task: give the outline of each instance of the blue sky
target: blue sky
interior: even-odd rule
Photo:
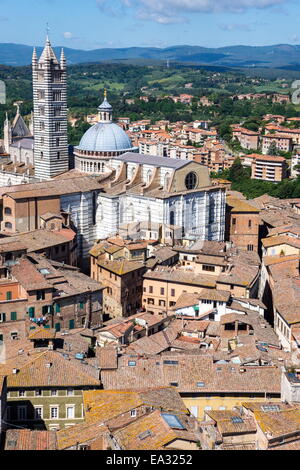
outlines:
[[[82,49],[92,49],[106,47],[150,46],[159,47],[166,47],[179,44],[200,45],[206,47],[219,47],[238,44],[253,45],[268,45],[281,43],[300,44],[300,33],[299,28],[300,6],[299,0],[13,0],[0,0],[0,42],[9,42],[32,45],[42,45],[45,37],[46,23],[49,22],[51,38],[53,45]]]

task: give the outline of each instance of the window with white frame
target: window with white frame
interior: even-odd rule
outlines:
[[[36,406],[35,409],[35,419],[39,420],[42,419],[43,419],[43,407],[41,406]]]
[[[50,409],[50,415],[51,419],[57,419],[59,416],[59,407],[57,406],[52,406]]]
[[[4,313],[0,313],[0,321],[1,323],[6,321],[6,314]]]
[[[74,419],[75,417],[75,406],[73,405],[67,405],[66,408],[66,418],[69,419]]]

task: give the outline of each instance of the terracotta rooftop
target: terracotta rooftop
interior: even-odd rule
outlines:
[[[199,304],[199,294],[198,294],[183,292],[179,297],[174,307],[174,311],[175,310],[181,309],[187,307],[191,307],[195,306]]]
[[[202,289],[199,293],[199,299],[202,300],[209,300],[223,302],[228,302],[231,296],[231,294],[229,291],[213,289]]]
[[[116,274],[120,276],[127,274],[131,272],[139,270],[143,268],[144,268],[144,263],[139,261],[133,261],[124,259],[111,261],[107,260],[98,259],[97,263],[100,267]]]
[[[164,414],[157,411],[138,419],[132,423],[113,433],[114,438],[118,443],[122,450],[159,450],[170,444],[177,439],[192,442],[199,442],[199,434],[195,430],[194,420],[186,416],[172,413],[172,416],[176,416],[175,423],[179,422],[178,428],[172,427],[168,424],[167,419],[164,419]]]
[[[76,387],[85,386],[100,386],[99,381],[92,377],[84,373],[77,367],[62,356],[60,353],[52,351],[45,351],[20,368],[19,372],[9,375],[7,381],[9,389],[10,388],[43,387],[67,387],[72,386]]]
[[[14,199],[23,199],[35,197],[41,197],[58,196],[66,194],[78,193],[96,190],[102,188],[101,180],[107,179],[107,176],[102,178],[95,178],[88,176],[84,176],[76,174],[73,174],[68,177],[62,174],[61,179],[57,178],[52,180],[43,182],[17,185],[5,187],[2,187],[0,191],[0,197],[4,195],[8,195]]]
[[[217,411],[206,411],[206,414],[216,423],[219,433],[223,436],[227,436],[237,434],[247,434],[251,433],[255,434],[257,430],[255,422],[253,418],[241,416],[237,411],[229,410],[219,410]]]
[[[252,393],[258,393],[262,390],[268,393],[275,393],[280,394],[281,386],[281,370],[275,367],[245,367],[241,373],[239,364],[225,364],[221,366],[213,363],[212,355],[193,353],[164,353],[159,357],[137,358],[129,360],[137,362],[134,367],[128,366],[128,357],[122,356],[119,360],[118,370],[112,371],[103,371],[100,376],[105,389],[124,389],[129,388],[139,389],[152,386],[167,386],[176,383],[176,389],[181,393],[243,392]]]
[[[35,329],[37,330],[33,330],[33,331],[28,337],[29,340],[36,340],[51,339],[55,339],[56,335],[56,330],[54,329],[40,328]]]
[[[104,424],[100,422],[92,423],[88,423],[84,422],[77,425],[68,427],[57,432],[57,436],[58,450],[63,450],[80,445],[89,443],[90,450],[106,450],[107,446],[106,445],[105,435],[108,431],[108,428]]]
[[[42,451],[57,450],[57,439],[55,431],[32,431],[28,429],[8,429],[6,432],[5,446],[5,450],[30,451]]]
[[[218,256],[209,255],[203,254],[199,254],[196,259],[196,263],[204,264],[208,264],[216,266],[220,266],[224,267],[227,266],[227,262],[225,260],[225,254],[224,252],[224,257]]]
[[[259,209],[253,206],[249,202],[236,198],[231,197],[227,197],[227,203],[232,209],[231,208],[231,213],[237,213],[241,212],[246,213],[259,213]]]
[[[284,157],[276,156],[265,155],[255,154],[250,154],[252,155],[247,155],[248,158],[251,157],[257,161],[257,160],[262,161],[273,162],[277,163],[277,162],[281,163],[286,162],[286,159]],[[274,135],[266,135],[262,137],[265,138],[274,138]],[[277,137],[279,137],[275,135],[275,139]]]
[[[171,281],[175,283],[184,284],[189,284],[197,286],[214,288],[216,284],[216,280],[212,277],[210,278],[207,276],[199,274],[195,274],[193,271],[189,271],[181,269],[177,269],[161,267],[157,267],[154,271],[149,271],[143,275],[145,279],[150,279],[164,281]]]
[[[258,425],[269,440],[270,439],[277,438],[288,434],[298,432],[300,437],[300,409],[296,407],[292,407],[289,409],[281,410],[277,412],[273,411],[267,412],[255,410],[254,415]]]
[[[285,244],[291,246],[295,248],[299,248],[300,250],[300,239],[296,239],[296,238],[283,235],[279,235],[281,236],[274,236],[262,239],[262,243],[265,248],[273,247],[274,246],[283,245]]]
[[[92,279],[88,276],[80,272],[77,268],[47,259],[41,254],[32,253],[19,259],[17,263],[11,267],[11,274],[27,291],[47,289],[57,294],[57,298],[66,297],[88,292],[103,290],[102,284]]]
[[[237,255],[231,255],[228,261],[230,269],[223,273],[218,276],[217,282],[223,284],[235,284],[241,286],[248,287],[252,285],[259,275],[261,260],[255,252],[244,252],[240,251]]]
[[[126,349],[126,354],[133,353],[143,355],[147,354],[152,355],[159,354],[164,351],[168,350],[171,346],[173,342],[179,334],[180,328],[172,324],[162,331],[160,331],[150,336],[146,336],[139,339],[130,344]]]
[[[118,348],[106,346],[108,347],[101,347],[96,349],[96,353],[97,357],[99,360],[99,367],[102,369],[117,369],[118,365],[118,354],[117,349]]]
[[[25,250],[28,252],[40,251],[44,249],[63,244],[65,244],[69,241],[75,238],[76,234],[73,230],[69,229],[65,229],[58,231],[50,231],[41,229],[30,232],[26,232],[12,236],[3,238],[0,238],[0,252],[14,251],[19,250]]]
[[[172,388],[158,387],[160,388],[151,388],[138,391],[130,390],[109,390],[87,391],[83,392],[83,396],[85,412],[85,419],[87,423],[98,422],[108,423],[114,418],[120,417],[123,414],[139,407],[144,406],[164,409],[166,411],[176,411],[182,413],[187,413],[187,409],[177,391]]]

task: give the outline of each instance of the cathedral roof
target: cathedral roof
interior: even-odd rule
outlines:
[[[12,127],[12,136],[15,137],[27,137],[31,136],[31,134],[23,118],[20,114],[17,114],[14,119],[14,121]]]
[[[79,150],[102,152],[109,151],[107,152],[122,151],[129,151],[133,149],[133,146],[131,140],[123,129],[115,123],[110,122],[108,123],[98,123],[91,127],[83,136],[78,147]]]

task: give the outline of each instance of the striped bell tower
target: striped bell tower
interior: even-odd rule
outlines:
[[[34,49],[32,60],[33,82],[34,118],[34,150],[35,176],[43,181],[53,177],[58,174],[69,170],[68,142],[67,127],[67,78],[66,61],[63,49],[58,62],[47,34],[46,44],[41,56],[38,60],[36,49]]]

